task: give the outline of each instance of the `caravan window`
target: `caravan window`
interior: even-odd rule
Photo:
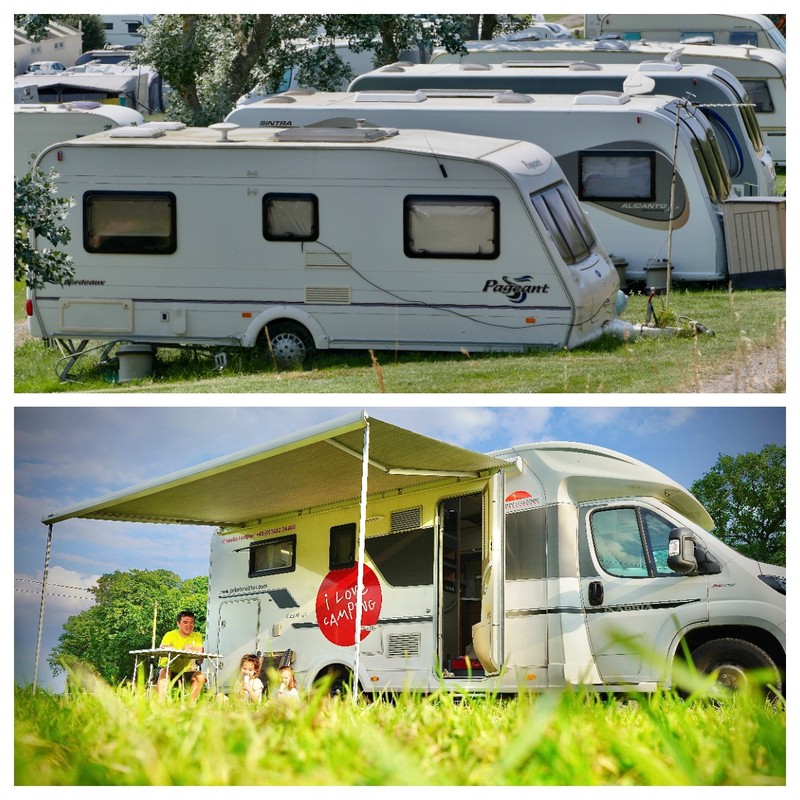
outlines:
[[[88,252],[99,253],[148,254],[158,255],[174,253],[177,249],[176,226],[176,196],[169,192],[86,192],[83,199],[83,231],[84,247]]]
[[[537,579],[546,577],[546,511],[543,507],[506,515],[506,540],[505,544],[506,576],[507,580]]]
[[[584,200],[630,200],[651,201],[655,200],[655,152],[640,152],[613,151],[600,153],[583,152],[579,154],[579,199]]]
[[[740,81],[744,87],[748,96],[755,107],[755,113],[773,113],[775,109],[768,86],[767,81],[763,80],[750,80],[742,78]]]
[[[329,570],[351,568],[355,563],[356,523],[341,524],[330,528],[329,553]]]
[[[574,193],[565,183],[559,183],[541,192],[530,195],[535,210],[554,242],[561,256],[567,264],[574,264],[588,256],[595,244],[594,233],[577,201]]]
[[[296,559],[296,534],[287,537],[255,543],[249,549],[249,562],[248,577],[255,577],[294,571]]]
[[[365,551],[385,581],[392,586],[410,586],[429,585],[433,584],[434,540],[433,528],[424,528],[411,531],[404,531],[386,535],[366,538]]]
[[[734,45],[747,45],[758,46],[758,36],[756,31],[734,31],[729,34],[729,44]]]
[[[420,258],[460,258],[493,259],[499,257],[499,201],[493,197],[435,196],[407,196],[404,201],[404,251],[406,256]]]
[[[277,194],[273,193],[263,196],[263,236],[270,241],[315,241],[319,235],[318,197],[308,194]]]

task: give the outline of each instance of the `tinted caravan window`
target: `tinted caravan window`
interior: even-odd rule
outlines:
[[[149,254],[157,255],[174,253],[177,249],[176,226],[176,197],[170,192],[86,192],[83,203],[84,209],[83,226],[84,248],[89,252],[104,253]]]
[[[257,543],[251,546],[249,550],[249,562],[248,577],[254,577],[289,572],[295,570],[296,554],[296,535]]]
[[[408,196],[404,202],[404,251],[407,257],[428,258],[462,258],[493,259],[499,257],[499,201],[493,197],[427,196]]]
[[[579,158],[579,199],[584,200],[634,200],[651,201],[655,199],[655,153],[621,152],[604,152],[602,153],[580,153]]]
[[[565,183],[559,183],[541,192],[530,194],[531,201],[539,217],[550,235],[566,264],[573,264],[587,257],[595,243],[594,233],[577,201],[574,193]]]

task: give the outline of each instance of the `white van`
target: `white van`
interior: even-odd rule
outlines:
[[[601,15],[584,15],[585,38],[613,36],[632,41],[647,40],[659,42],[681,42],[703,39],[713,44],[748,45],[786,52],[786,39],[769,18],[763,15],[707,14],[669,14],[655,13],[634,14],[616,13]]]
[[[569,687],[644,692],[675,685],[674,668],[689,654],[700,672],[717,673],[725,686],[741,685],[753,669],[766,673],[774,690],[780,690],[786,666],[786,569],[746,559],[712,535],[713,521],[697,499],[668,476],[621,453],[586,444],[559,442],[522,445],[486,455],[423,436],[358,412],[286,438],[42,517],[51,528],[67,518],[208,525],[212,532],[205,648],[221,657],[216,690],[232,689],[243,653],[260,653],[268,666],[290,659],[303,689],[330,675],[335,686],[354,681],[365,693],[449,689],[474,693],[512,693]]]
[[[611,39],[595,41],[580,40],[513,42],[465,42],[467,54],[451,54],[440,48],[433,51],[430,63],[451,62],[505,62],[513,60],[561,61],[566,62],[580,60],[595,63],[624,63],[660,60],[685,63],[706,63],[724,68],[740,81],[754,105],[757,118],[776,165],[786,165],[786,55],[778,50],[746,46],[640,42]]]
[[[29,172],[39,154],[48,146],[59,142],[122,126],[142,125],[145,121],[143,115],[131,108],[89,101],[77,101],[63,104],[23,103],[14,105],[14,176],[18,178]]]
[[[28,291],[29,328],[34,337],[57,340],[81,353],[89,340],[167,346],[266,347],[284,360],[300,359],[311,348],[507,351],[578,347],[602,334],[606,322],[616,319],[619,282],[614,268],[552,155],[530,143],[439,132],[388,129],[332,130],[322,128],[269,133],[224,123],[208,128],[151,123],[59,143],[41,153],[36,165],[45,172],[57,165],[57,193],[77,202],[66,221],[73,236],[65,250],[74,258],[75,282]]]
[[[385,66],[359,76],[351,82],[348,91],[454,89],[504,89],[527,94],[575,94],[592,91],[625,91],[631,94],[653,93],[687,99],[704,113],[713,127],[737,196],[766,196],[775,194],[775,164],[766,146],[751,103],[741,83],[729,71],[711,65],[661,61],[632,63],[593,63],[577,60],[563,66],[552,62],[515,60],[503,63],[443,63],[416,65],[399,63]]]
[[[732,184],[710,123],[697,110],[682,108],[674,98],[655,95],[630,96],[619,92],[590,92],[578,95],[530,95],[504,91],[443,89],[411,92],[291,93],[233,110],[226,119],[246,127],[353,126],[360,117],[368,126],[393,126],[528,139],[551,153],[559,163],[605,248],[624,269],[626,279],[654,284],[649,270],[665,270],[669,258],[674,279],[690,281],[724,281],[727,261],[721,215],[723,202],[732,197]],[[673,195],[673,151],[676,177]]]

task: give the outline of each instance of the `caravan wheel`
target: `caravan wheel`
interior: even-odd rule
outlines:
[[[306,358],[314,349],[313,340],[308,331],[301,325],[293,321],[281,320],[269,324],[265,329],[265,336],[267,347],[267,354],[280,367],[301,366]]]
[[[723,690],[736,691],[745,690],[751,683],[751,672],[757,689],[766,696],[771,696],[782,690],[781,674],[773,659],[761,648],[745,640],[732,638],[725,638],[708,641],[691,652],[694,663],[698,671],[705,674],[716,674],[718,683]]]

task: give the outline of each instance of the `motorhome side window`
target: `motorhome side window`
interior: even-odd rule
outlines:
[[[669,533],[676,525],[648,509],[631,507],[622,507],[593,511],[590,523],[595,552],[602,569],[611,575],[619,577],[639,577],[676,576],[667,566]]]
[[[579,171],[580,179],[578,196],[582,200],[630,200],[651,201],[655,200],[655,153],[611,152],[596,153],[579,153]]]
[[[414,258],[462,258],[493,259],[498,257],[500,252],[499,201],[493,197],[435,196],[407,196],[404,202],[404,251],[406,256]]]
[[[249,549],[249,558],[248,577],[257,577],[294,571],[296,560],[296,535],[255,543]]]
[[[101,253],[146,254],[160,255],[174,253],[177,248],[176,225],[176,196],[169,192],[87,192],[83,199],[83,231],[84,247],[88,252]]]
[[[754,104],[756,113],[771,113],[775,111],[774,106],[768,86],[766,81],[758,80],[749,80],[742,78],[741,82],[747,93],[749,100]]]
[[[594,233],[578,203],[576,196],[570,187],[562,182],[540,192],[530,194],[532,203],[542,223],[551,237],[564,261],[568,264],[574,264],[588,256],[595,244]]]
[[[330,532],[329,555],[329,570],[342,569],[354,566],[355,562],[356,528],[356,523],[347,523],[331,527]]]
[[[273,193],[263,196],[263,236],[270,241],[315,241],[319,235],[319,223],[318,200],[316,196],[308,194],[280,194]]]

